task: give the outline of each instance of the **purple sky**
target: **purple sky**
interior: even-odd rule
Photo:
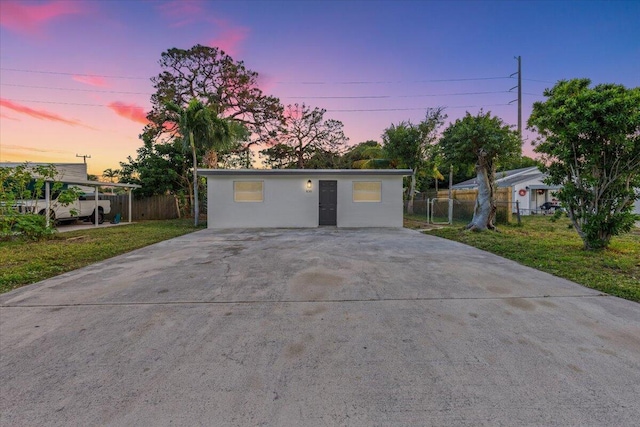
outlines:
[[[76,155],[90,154],[89,171],[99,175],[105,168],[116,168],[142,144],[139,139],[152,90],[149,78],[157,74],[159,54],[172,47],[189,48],[198,43],[218,46],[260,74],[263,91],[280,98],[283,104],[298,102],[327,109],[326,117],[341,120],[352,145],[370,139],[378,140],[385,127],[403,120],[421,121],[426,107],[446,106],[450,121],[484,107],[515,126],[517,113],[514,93],[507,93],[517,82],[507,77],[517,69],[516,55],[523,56],[523,122],[527,119],[533,102],[542,99],[541,92],[561,78],[589,77],[595,83],[619,83],[629,87],[640,86],[640,1],[507,2],[481,1],[220,1],[0,1],[0,161],[78,162]],[[529,153],[532,136],[526,133],[525,153]]]

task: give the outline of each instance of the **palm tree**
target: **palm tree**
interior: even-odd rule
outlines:
[[[398,162],[393,159],[390,159],[388,155],[382,146],[376,143],[374,146],[373,144],[367,145],[362,145],[362,147],[357,154],[360,158],[352,162],[351,167],[355,169],[389,168],[393,168],[396,167]]]
[[[231,141],[231,135],[229,122],[227,120],[217,117],[214,112],[199,100],[194,97],[185,108],[179,106],[170,102],[166,104],[167,110],[175,116],[167,118],[177,124],[177,129],[182,137],[183,145],[185,149],[191,148],[193,163],[193,196],[192,203],[194,214],[194,225],[198,227],[199,209],[198,199],[197,156],[197,151],[210,150],[219,150],[225,148]]]
[[[114,178],[118,177],[120,173],[120,169],[115,169],[108,168],[103,171],[103,177],[105,177],[109,178],[110,182],[113,183],[114,182]],[[114,191],[113,187],[111,187],[111,191],[112,195]]]

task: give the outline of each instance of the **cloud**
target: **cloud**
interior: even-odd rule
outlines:
[[[203,19],[204,14],[203,3],[202,1],[192,1],[174,0],[161,4],[158,9],[170,22],[170,27],[181,27]]]
[[[7,119],[7,120],[20,121],[18,118],[12,117],[3,113],[0,113],[0,118]]]
[[[82,13],[84,8],[83,2],[59,0],[36,4],[13,0],[2,0],[2,12],[0,15],[0,26],[15,32],[30,35],[39,35],[46,24],[51,21],[62,16]]]
[[[92,86],[99,87],[106,87],[108,86],[104,78],[99,76],[87,75],[75,75],[71,77],[75,81]]]
[[[43,110],[35,110],[29,107],[1,98],[0,99],[0,106],[31,117],[41,120],[47,120],[62,123],[73,126],[81,126],[91,128],[85,125],[78,121],[64,118],[56,114]]]
[[[2,146],[3,148],[15,151],[22,152],[28,152],[49,153],[53,153],[64,154],[69,152],[65,150],[43,149],[20,145],[6,144]]]
[[[169,27],[180,27],[191,24],[204,22],[209,25],[214,24],[218,29],[216,37],[208,40],[205,44],[211,47],[217,47],[232,56],[239,53],[240,44],[247,38],[250,32],[249,28],[245,27],[237,26],[226,20],[209,16],[208,12],[205,7],[207,3],[203,1],[193,1],[173,0],[162,4],[157,8],[163,16],[170,21]]]
[[[259,73],[257,80],[257,88],[261,90],[263,93],[267,93],[271,92],[273,88],[277,85],[276,79],[270,75],[265,73]]]
[[[146,114],[143,107],[132,104],[127,104],[120,102],[112,102],[107,105],[110,109],[120,116],[139,123],[146,124],[150,123],[149,122],[146,117]]]
[[[218,36],[208,41],[206,45],[213,47],[217,47],[226,53],[232,56],[238,53],[240,45],[248,36],[250,31],[249,28],[245,27],[234,26],[227,21],[216,19],[214,21],[220,29]]]

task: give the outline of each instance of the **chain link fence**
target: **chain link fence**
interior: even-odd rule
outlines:
[[[424,215],[430,224],[470,223],[473,217],[475,206],[475,200],[464,200],[441,198],[434,198],[423,200],[414,200],[413,211],[414,215]],[[519,222],[519,207],[518,202],[495,201],[497,207],[495,221],[496,224],[506,224],[514,222]],[[407,213],[407,206],[405,202],[405,208],[404,212]],[[521,211],[520,214],[526,214]]]

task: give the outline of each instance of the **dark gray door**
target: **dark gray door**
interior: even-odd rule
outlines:
[[[319,183],[319,225],[337,225],[336,219],[337,193],[337,181],[321,181]]]

